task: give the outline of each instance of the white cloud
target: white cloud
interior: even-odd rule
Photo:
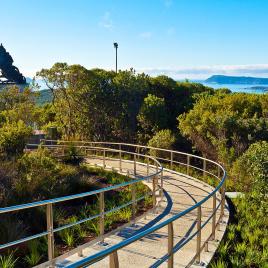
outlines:
[[[251,76],[268,77],[268,64],[256,64],[254,65],[227,65],[205,66],[193,67],[185,68],[181,67],[175,68],[151,68],[137,69],[138,72],[144,72],[153,76],[160,75],[167,75],[176,79],[182,79],[186,78],[193,79],[203,79],[215,74],[231,75],[238,76]]]
[[[101,27],[111,30],[113,27],[114,29],[114,24],[112,19],[111,17],[111,13],[108,11],[106,11],[104,15],[101,18],[99,24]]]
[[[152,35],[152,32],[147,31],[149,32],[144,32],[139,35],[141,38],[146,39],[151,39]]]

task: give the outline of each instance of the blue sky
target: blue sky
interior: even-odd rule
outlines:
[[[1,13],[0,40],[13,57],[16,64],[25,75],[30,76],[42,68],[47,68],[60,61],[72,64],[78,63],[88,68],[98,67],[108,69],[114,68],[114,54],[113,41],[119,42],[118,58],[120,70],[132,67],[138,71],[144,71],[152,75],[167,74],[177,79],[190,78],[205,78],[213,74],[251,75],[253,76],[268,77],[268,38],[267,34],[268,24],[267,14],[268,10],[268,1],[262,0],[93,0],[0,0]]]

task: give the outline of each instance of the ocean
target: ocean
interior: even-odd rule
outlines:
[[[227,88],[231,90],[233,92],[239,92],[250,93],[254,93],[261,94],[268,93],[268,85],[264,85],[248,84],[225,84],[211,83],[207,83],[203,81],[196,81],[206,86],[211,87],[215,89],[222,88]]]

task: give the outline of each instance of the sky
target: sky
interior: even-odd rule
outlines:
[[[263,77],[268,77],[268,21],[267,17],[268,7],[268,0],[97,0],[0,0],[0,40],[14,59],[14,63],[25,76],[34,76],[36,72],[44,68],[48,68],[57,62],[66,62],[70,64],[80,64],[88,68],[103,68],[109,70],[115,68],[115,51],[112,42],[118,42],[118,69],[126,69],[133,68],[139,72],[145,72],[151,75],[165,74],[176,79],[203,79],[215,74],[240,75]]]

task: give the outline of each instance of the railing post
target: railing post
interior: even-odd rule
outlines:
[[[201,212],[202,214],[201,210],[201,206],[198,206],[197,224],[197,237],[196,254],[196,262],[199,263],[200,263],[201,247]]]
[[[163,197],[163,168],[161,171],[161,187],[160,196]]]
[[[149,157],[147,157],[147,177],[149,174]]]
[[[170,163],[170,169],[174,168],[173,167],[173,151],[171,151],[171,153],[170,160],[171,158]]]
[[[206,175],[206,161],[207,160],[203,159],[203,179]]]
[[[53,224],[53,208],[51,203],[49,204],[47,204],[46,209],[47,225],[48,237],[48,259],[50,263],[49,267],[54,267],[54,265],[52,262],[54,258],[54,241]]]
[[[119,268],[119,264],[117,251],[112,252],[109,256],[109,263],[110,263],[109,267],[112,268]]]
[[[132,220],[135,220],[136,210],[136,184],[132,184],[131,186],[132,202]]]
[[[158,170],[158,166],[156,163],[156,174],[158,175],[155,176],[156,182],[155,181],[156,187],[156,189],[159,193],[160,195],[160,191],[158,185],[159,179]]]
[[[99,201],[100,217],[99,222],[100,236],[102,237],[101,239],[102,243],[104,241],[103,237],[104,233],[104,213],[105,207],[104,192],[101,192],[99,195]]]
[[[214,240],[215,238],[216,221],[216,192],[213,196],[213,212],[214,214],[212,218],[212,232],[211,239]]]
[[[220,173],[221,171],[220,166],[218,166],[218,177],[220,180]]]
[[[136,154],[134,154],[134,176],[136,176]]]
[[[169,254],[168,263],[168,268],[173,268],[174,264],[174,256],[173,251],[174,239],[173,222],[172,222],[168,224],[168,256]]]
[[[119,160],[120,158],[119,163],[119,171],[122,172],[122,155],[121,144],[119,144]]]
[[[137,147],[137,158],[139,161],[140,148],[141,147]]]
[[[152,190],[153,194],[152,192],[153,196],[153,207],[155,210],[156,202],[156,192],[155,194],[156,190],[156,178],[154,175],[152,182],[152,187],[153,189]]]
[[[103,168],[107,167],[106,166],[105,161],[105,156],[106,158],[105,153],[105,148],[103,151]]]
[[[189,175],[190,161],[190,155],[187,155],[187,175]]]
[[[221,189],[221,211],[220,215],[221,221],[224,215],[225,200],[225,182],[224,182]]]

